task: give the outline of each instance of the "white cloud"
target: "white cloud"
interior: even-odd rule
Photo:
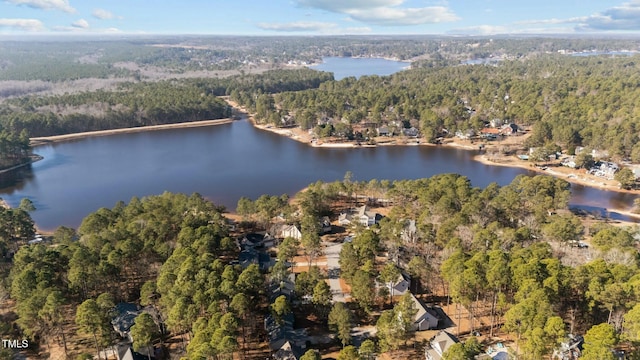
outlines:
[[[10,28],[18,30],[34,32],[46,30],[43,24],[40,20],[34,19],[14,19],[0,18],[0,28]]]
[[[66,32],[78,34],[107,34],[122,33],[121,29],[115,28],[90,28],[92,27],[84,28],[73,25],[71,26],[57,26],[52,28],[53,31],[58,32]]]
[[[83,29],[88,29],[90,26],[88,22],[84,19],[79,19],[71,24],[72,26],[73,27]]]
[[[5,0],[11,3],[18,5],[24,5],[33,8],[49,10],[60,10],[69,13],[74,13],[77,11],[70,5],[68,0]]]
[[[445,7],[435,6],[437,7],[413,8],[390,8],[384,7],[362,10],[353,10],[349,13],[353,19],[372,24],[392,26],[415,25],[431,23],[451,22],[459,19],[451,10]]]
[[[295,0],[300,6],[320,9],[332,12],[345,13],[351,10],[361,10],[378,8],[383,7],[389,7],[401,5],[405,0]]]
[[[550,19],[521,21],[515,24],[522,25],[544,25],[573,24],[573,28],[568,31],[589,31],[593,32],[602,31],[635,31],[640,30],[640,0],[633,0],[592,15],[565,19],[558,19],[554,18]]]
[[[343,30],[341,30],[340,34],[346,35],[348,34],[352,35],[357,34],[368,34],[372,32],[372,29],[369,27],[348,27]]]
[[[261,23],[256,25],[263,30],[268,30],[282,32],[313,32],[325,34],[343,35],[350,34],[364,34],[371,33],[372,29],[368,27],[352,27],[342,28],[334,23],[306,21],[297,21],[299,22],[281,23]]]
[[[92,15],[94,17],[101,20],[112,19],[115,17],[113,13],[107,10],[98,8],[93,10]]]
[[[268,30],[286,32],[314,32],[325,31],[331,28],[337,27],[337,25],[333,23],[320,22],[308,21],[297,21],[299,22],[281,23],[260,23],[256,26],[264,30]]]
[[[588,18],[584,17],[575,17],[577,18],[563,19],[555,19],[557,18],[538,20],[529,20],[519,21],[514,24],[518,25],[549,25],[566,24],[579,23],[583,22]]]
[[[583,23],[579,24],[578,29],[583,30],[595,31],[602,30],[640,30],[640,1],[636,0],[636,1],[627,2],[619,6],[610,8],[600,13],[587,17]]]
[[[418,8],[412,8],[400,7],[406,0],[294,0],[299,6],[318,9],[348,15],[350,19],[370,24],[388,26],[416,25],[433,23],[450,22],[460,20],[453,11],[446,6],[433,6]]]
[[[507,28],[503,26],[483,25],[476,26],[454,29],[450,30],[448,33],[456,35],[488,35],[503,34],[509,32]]]

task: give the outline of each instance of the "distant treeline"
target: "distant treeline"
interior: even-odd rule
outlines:
[[[5,41],[0,44],[0,80],[35,80],[60,81],[84,78],[129,77],[136,74],[116,65],[123,62],[132,63],[144,68],[154,67],[171,72],[180,73],[196,70],[227,70],[259,66],[276,66],[293,62],[316,62],[327,56],[396,58],[401,60],[420,59],[413,66],[428,67],[459,64],[462,60],[495,57],[526,58],[533,54],[552,53],[559,51],[606,51],[638,48],[636,39],[590,38],[570,38],[566,39],[533,37],[513,38],[490,37],[401,36],[253,37],[239,36],[209,37],[169,36],[153,38],[134,37],[112,41],[85,39],[81,41]]]
[[[417,126],[428,141],[441,137],[452,137],[458,131],[481,130],[488,121],[496,118],[521,125],[533,125],[533,133],[529,142],[529,146],[542,146],[551,142],[569,150],[579,146],[608,150],[610,155],[640,161],[640,122],[636,106],[640,100],[640,58],[636,56],[609,57],[603,56],[576,57],[565,55],[542,55],[528,60],[516,61],[505,61],[498,65],[466,65],[407,70],[388,77],[368,76],[357,80],[353,77],[333,82],[326,82],[316,89],[267,95],[256,92],[235,97],[240,101],[255,107],[261,121],[268,122],[290,114],[291,120],[304,128],[314,128],[320,119],[333,120],[333,124],[355,124],[364,122],[378,126],[402,123],[404,127]]]
[[[195,121],[199,120],[225,118],[231,115],[231,108],[218,97],[236,91],[246,92],[253,91],[269,93],[287,91],[295,91],[318,87],[321,82],[334,79],[330,73],[323,73],[307,69],[289,71],[277,70],[254,76],[240,75],[224,79],[199,79],[177,80],[143,83],[126,83],[114,91],[100,91],[50,96],[29,96],[6,101],[4,106],[0,107],[0,125],[15,134],[26,130],[31,137],[46,136],[89,131]]]

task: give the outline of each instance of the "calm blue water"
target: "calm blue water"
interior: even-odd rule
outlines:
[[[522,169],[483,165],[473,160],[475,152],[439,147],[407,146],[349,149],[313,148],[282,136],[256,129],[245,120],[229,124],[198,128],[177,129],[89,138],[39,147],[34,150],[45,158],[29,167],[0,175],[0,196],[16,207],[24,196],[31,199],[38,209],[31,214],[40,228],[52,230],[61,225],[77,227],[85,216],[101,207],[113,207],[117,201],[127,201],[132,197],[159,194],[165,191],[188,193],[198,192],[216,203],[234,209],[240,196],[255,198],[263,194],[293,194],[316,180],[331,181],[342,179],[347,171],[352,171],[358,181],[377,179],[417,179],[444,173],[459,173],[470,178],[474,186],[484,187],[493,181],[505,186],[518,174],[533,174]],[[408,63],[380,59],[326,58],[324,63],[314,67],[320,70],[333,71],[337,80],[349,76],[388,75],[403,69]],[[636,196],[573,185],[571,204],[593,211],[609,208],[629,208]],[[620,214],[611,213],[610,217],[624,219]]]
[[[34,163],[31,168],[0,175],[0,196],[16,207],[22,197],[31,198],[38,210],[31,215],[42,229],[53,229],[61,225],[77,227],[85,216],[101,207],[113,207],[117,201],[128,201],[131,197],[159,194],[165,191],[189,193],[198,192],[216,203],[234,209],[239,197],[246,196],[254,199],[263,194],[293,194],[309,184],[318,180],[328,181],[341,180],[347,171],[352,171],[357,181],[375,179],[417,179],[443,173],[459,173],[470,178],[474,186],[483,187],[494,181],[502,185],[509,184],[516,175],[530,173],[522,169],[482,165],[472,159],[476,152],[442,147],[410,146],[346,149],[334,148],[314,148],[282,136],[254,128],[247,120],[241,120],[230,124],[199,128],[178,129],[97,137],[38,147],[35,151],[44,156],[44,160]],[[572,204],[602,208],[623,207],[631,204],[635,196],[577,186],[573,186]]]
[[[357,78],[367,75],[375,75],[386,76],[410,67],[410,63],[383,59],[379,58],[360,58],[338,57],[326,57],[321,64],[309,66],[313,69],[321,71],[333,72],[335,80],[340,80],[346,77],[353,76]]]

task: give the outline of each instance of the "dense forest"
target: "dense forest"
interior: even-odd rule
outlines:
[[[30,152],[29,138],[26,131],[22,131],[18,133],[5,130],[0,125],[0,170],[24,163],[29,160]]]
[[[276,70],[253,76],[238,76],[222,79],[193,79],[152,82],[124,83],[117,90],[111,91],[102,90],[91,92],[50,96],[30,96],[7,100],[0,108],[0,124],[13,133],[19,133],[25,129],[32,137],[64,134],[78,132],[183,122],[231,117],[231,109],[220,97],[234,91],[273,93],[287,91],[296,91],[319,87],[320,83],[332,80],[331,74],[304,69],[290,71]]]
[[[636,56],[569,56],[557,52],[603,51],[637,48],[637,43],[626,39],[454,38],[404,37],[397,39],[382,37],[313,38],[198,38],[184,37],[79,43],[57,42],[5,42],[0,60],[0,79],[29,80],[49,80],[44,82],[7,82],[7,99],[0,100],[0,126],[17,136],[24,128],[34,136],[229,117],[229,108],[214,96],[228,95],[257,114],[258,120],[279,125],[297,124],[306,129],[315,128],[318,135],[351,138],[362,133],[353,127],[359,124],[372,128],[386,124],[393,133],[412,127],[418,128],[427,141],[453,136],[458,131],[479,130],[495,118],[533,128],[529,146],[558,145],[571,152],[577,146],[606,150],[614,157],[640,161],[640,148],[635,130],[638,66]],[[384,77],[373,76],[334,81],[330,75],[306,70],[274,70],[259,74],[244,74],[252,67],[275,68],[293,61],[313,62],[322,56],[380,56],[414,60],[411,70]],[[148,79],[139,71],[127,71],[125,63],[162,68],[171,73],[186,73],[199,67],[194,64],[225,64],[241,74],[225,76],[195,72],[185,79]],[[52,90],[53,81],[106,77],[112,80],[101,90],[25,96],[19,94]],[[499,59],[487,65],[460,65],[465,59]],[[45,69],[48,77],[41,76],[32,69]],[[47,61],[47,67],[38,66],[34,61]],[[30,70],[28,77],[19,73]],[[73,77],[67,72],[75,68]]]
[[[317,89],[271,95],[253,92],[248,94],[232,93],[234,99],[252,108],[260,121],[266,122],[280,117],[272,117],[271,113],[290,115],[295,123],[305,129],[316,128],[321,118],[328,129],[320,134],[342,136],[353,132],[353,127],[364,123],[372,128],[387,125],[397,130],[415,125],[429,142],[441,137],[452,137],[458,131],[475,130],[477,134],[491,120],[496,118],[523,126],[532,126],[532,134],[528,146],[542,146],[550,142],[572,151],[578,146],[609,151],[611,155],[620,158],[630,158],[635,162],[640,162],[640,145],[636,129],[638,129],[636,104],[640,96],[637,84],[639,75],[637,57],[612,57],[600,56],[578,57],[562,55],[542,55],[531,59],[516,61],[504,61],[496,65],[466,65],[408,70],[386,77],[370,76],[359,79],[351,78],[324,83]]]
[[[24,209],[2,210],[0,228],[14,230],[0,234],[3,256],[0,300],[14,299],[15,323],[10,316],[0,318],[2,334],[28,336],[32,352],[58,344],[71,354],[77,354],[77,342],[85,338],[96,353],[117,339],[109,323],[114,305],[122,301],[134,302],[150,310],[136,317],[134,348],[144,348],[177,338],[189,359],[230,358],[235,353],[258,349],[261,338],[261,317],[270,314],[280,321],[298,307],[282,297],[270,300],[266,280],[279,284],[292,270],[289,265],[296,254],[303,254],[311,265],[321,246],[314,219],[325,214],[335,219],[334,204],[349,201],[355,206],[361,198],[386,199],[391,211],[379,224],[368,228],[353,226],[354,240],[345,243],[340,254],[341,277],[350,284],[354,302],[332,304],[324,279],[329,275],[313,266],[295,277],[295,296],[313,299],[314,313],[343,346],[350,344],[353,319],[376,324],[378,336],[366,345],[373,352],[403,351],[413,331],[401,324],[414,309],[407,297],[398,300],[392,308],[385,307],[391,294],[375,288],[376,281],[384,284],[402,271],[410,274],[420,295],[435,300],[442,295],[469,311],[472,329],[475,316],[488,316],[492,323],[483,330],[494,336],[517,335],[522,358],[539,359],[550,354],[568,333],[585,334],[584,359],[613,359],[612,349],[621,346],[632,352],[637,350],[640,300],[637,249],[633,231],[601,222],[586,225],[580,217],[566,211],[570,191],[566,181],[544,176],[520,176],[503,188],[493,183],[484,189],[472,187],[466,177],[447,173],[429,179],[357,182],[347,176],[344,181],[312,184],[291,203],[284,197],[262,195],[258,200],[242,199],[238,211],[248,224],[267,229],[279,216],[301,226],[302,240],[284,239],[276,249],[277,262],[266,275],[256,263],[244,267],[237,263],[238,247],[221,209],[198,195],[166,194],[118,203],[113,209],[103,208],[85,218],[78,230],[60,227],[53,236],[54,245],[25,243],[33,234],[33,224]],[[416,220],[416,236],[409,241],[400,236],[407,220]],[[587,240],[593,248],[587,253],[570,245]],[[480,347],[472,336],[459,351]],[[460,313],[448,315],[459,323]]]

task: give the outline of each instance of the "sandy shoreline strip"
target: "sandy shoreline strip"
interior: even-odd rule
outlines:
[[[51,143],[61,142],[91,137],[104,136],[127,133],[131,133],[161,130],[183,128],[203,127],[208,126],[227,124],[235,121],[229,117],[224,119],[206,120],[168,124],[147,126],[125,128],[106,130],[94,131],[77,133],[43,137],[36,137],[30,138],[32,147]]]

